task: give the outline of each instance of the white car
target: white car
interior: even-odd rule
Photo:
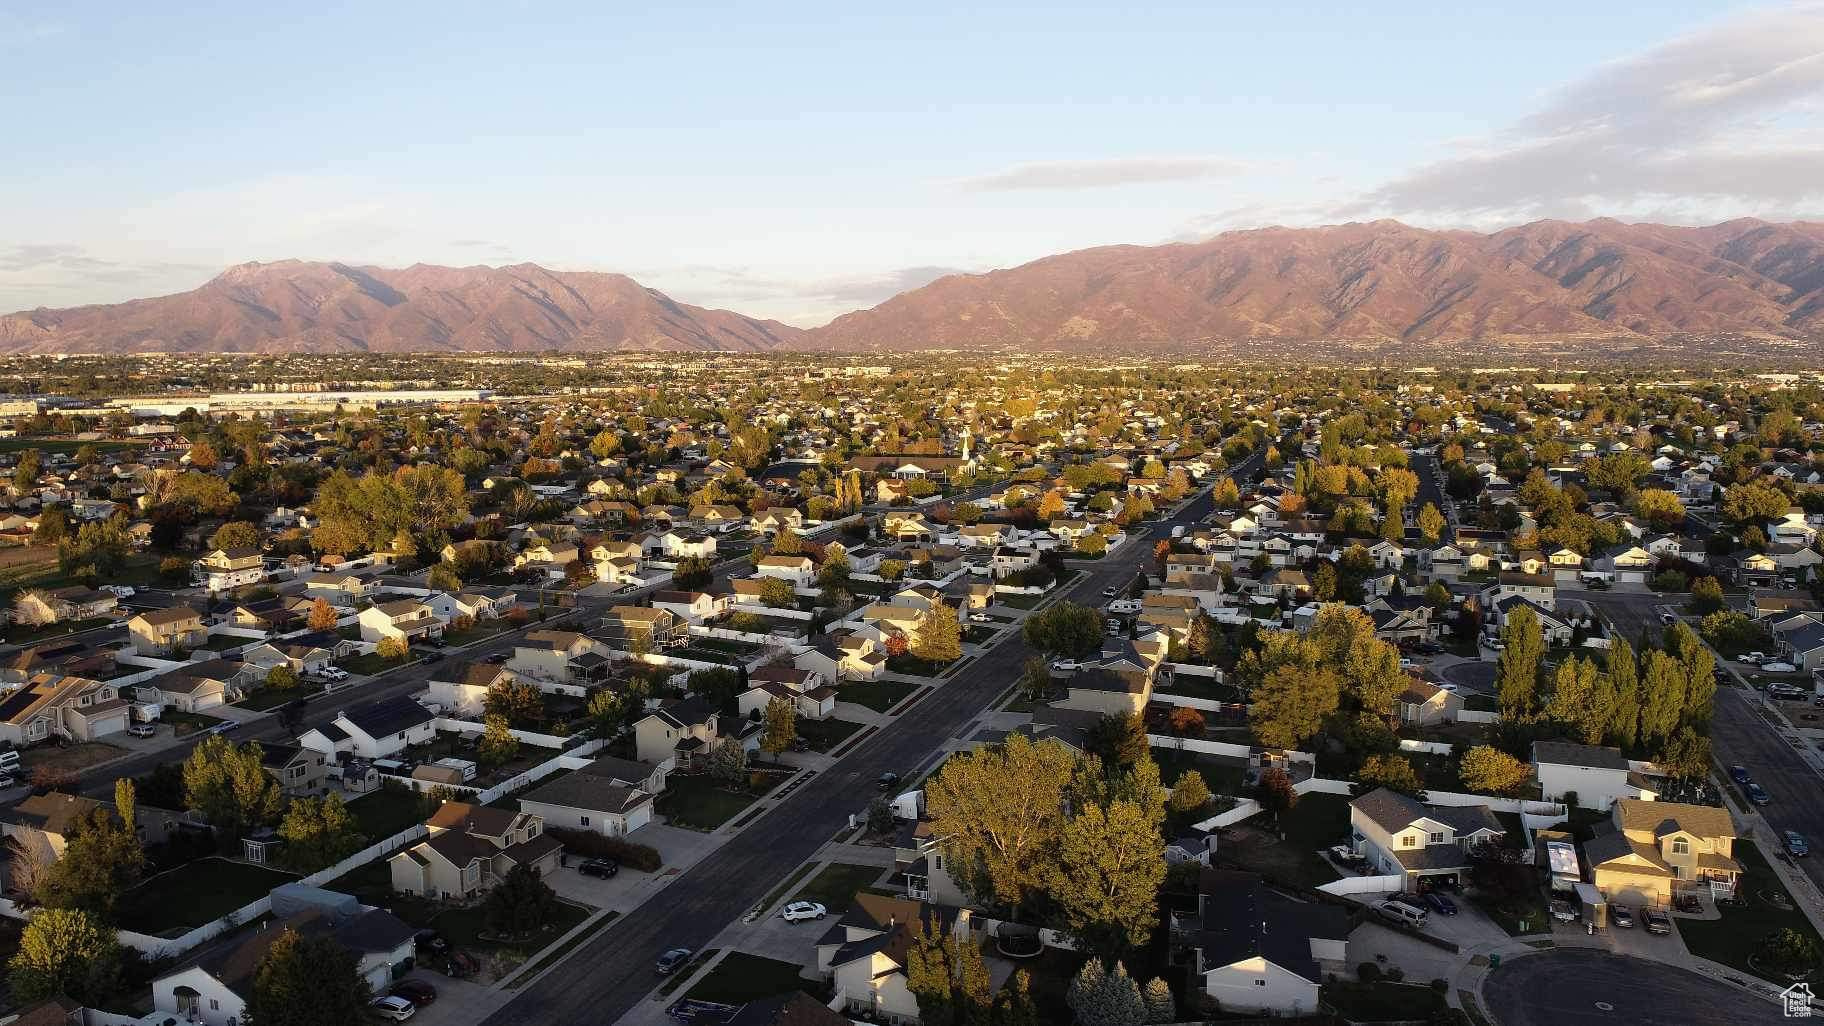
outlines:
[[[411,1019],[416,1011],[416,1006],[410,1001],[401,997],[389,995],[375,999],[369,1007],[382,1018],[398,1022],[402,1022]]]
[[[1067,672],[1074,672],[1082,669],[1082,663],[1076,660],[1066,659],[1062,659],[1052,662],[1051,667],[1054,671]]]
[[[1754,665],[1759,665],[1765,661],[1766,657],[1764,653],[1758,651],[1754,651],[1737,656],[1737,661],[1745,664]]]
[[[984,613],[974,613],[969,616],[970,621],[976,623],[993,623],[993,618]]]
[[[121,599],[130,598],[136,594],[136,590],[132,586],[116,585],[105,585],[100,589],[109,593]]]
[[[1760,669],[1765,672],[1774,673],[1791,673],[1796,672],[1797,668],[1794,664],[1783,662],[1768,662],[1761,664]]]
[[[789,922],[796,922],[823,919],[827,914],[827,909],[820,903],[799,901],[788,904],[781,912],[782,918]]]

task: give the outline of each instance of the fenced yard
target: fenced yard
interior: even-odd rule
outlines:
[[[115,913],[120,928],[155,936],[175,936],[215,920],[267,895],[273,888],[297,879],[296,875],[258,865],[216,857],[197,860],[144,881],[121,896]]]

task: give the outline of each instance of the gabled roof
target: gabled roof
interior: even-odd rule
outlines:
[[[411,729],[432,722],[435,716],[409,696],[397,696],[357,707],[342,714],[348,721],[370,737],[376,739]]]
[[[1629,769],[1629,762],[1619,749],[1554,741],[1535,741],[1533,747],[1533,760],[1535,764],[1550,764],[1625,771]]]
[[[1206,969],[1221,968],[1259,956],[1314,983],[1322,981],[1321,969],[1311,953],[1311,939],[1346,939],[1350,931],[1348,914],[1338,907],[1312,902],[1300,901],[1266,887],[1257,874],[1205,868],[1200,878],[1201,929],[1197,936]]]

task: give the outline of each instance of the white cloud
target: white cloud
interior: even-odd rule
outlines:
[[[1255,169],[1247,162],[1222,156],[1166,156],[1079,160],[1061,160],[1020,163],[999,171],[954,180],[948,184],[954,188],[971,191],[1008,191],[1100,188],[1233,177]]]

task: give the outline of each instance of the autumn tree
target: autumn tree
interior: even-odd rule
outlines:
[[[325,599],[320,597],[312,600],[307,617],[307,625],[310,630],[317,631],[330,631],[336,629],[339,619],[339,612]]]
[[[946,854],[958,870],[958,881],[980,902],[1016,910],[1048,885],[1047,867],[1060,839],[1065,817],[1064,794],[1076,768],[1077,757],[1068,747],[1054,740],[1033,742],[1015,732],[999,748],[984,748],[950,757],[926,788],[926,801],[934,835],[946,838]]]
[[[222,735],[211,735],[198,744],[184,762],[183,773],[186,807],[203,815],[208,822],[231,837],[237,837],[247,830],[276,823],[284,804],[284,797],[277,781],[264,769],[262,748],[255,741],[239,746]]]
[[[229,521],[222,524],[211,536],[209,542],[212,548],[226,550],[257,547],[260,542],[259,529],[252,523],[245,521]]]
[[[287,926],[267,950],[255,970],[242,1021],[250,1026],[320,1026],[327,1023],[353,1023],[367,1021],[370,987],[360,971],[358,956],[327,933],[303,935]]]
[[[1288,775],[1282,767],[1271,766],[1262,771],[1254,789],[1254,798],[1267,813],[1276,821],[1280,815],[1296,806],[1300,797]]]
[[[1118,798],[1104,805],[1088,804],[1065,822],[1052,868],[1051,892],[1059,904],[1067,930],[1083,948],[1111,956],[1143,946],[1149,938],[1158,919],[1157,895],[1166,870],[1161,832],[1163,805]]]
[[[1505,720],[1520,720],[1529,717],[1537,708],[1539,671],[1544,653],[1544,644],[1539,621],[1529,606],[1517,605],[1508,615],[1500,636],[1504,645],[1498,664],[1497,683],[1500,711]]]
[[[24,927],[8,970],[13,999],[27,1004],[62,996],[83,1004],[94,1003],[113,996],[118,987],[122,957],[115,933],[97,916],[78,908],[48,908],[37,911]]]
[[[1404,757],[1386,754],[1376,754],[1368,757],[1356,774],[1357,788],[1359,794],[1383,787],[1395,791],[1416,796],[1422,793],[1422,783],[1410,761]]]
[[[1482,745],[1471,748],[1460,761],[1459,772],[1464,785],[1473,792],[1510,796],[1518,793],[1531,782],[1532,774],[1527,764],[1493,746]]]
[[[943,664],[952,662],[961,657],[961,628],[955,608],[940,600],[927,611],[917,631],[910,648],[911,654],[930,663]]]
[[[111,917],[119,896],[140,881],[146,862],[143,847],[135,831],[131,804],[125,820],[114,807],[97,807],[83,813],[65,829],[66,843],[60,855],[45,868],[33,897],[40,903],[49,907],[78,909],[103,919]],[[126,781],[131,800],[132,781]]]
[[[1417,519],[1417,523],[1422,539],[1429,545],[1437,544],[1447,524],[1446,519],[1434,504],[1428,502],[1420,509]]]
[[[1253,691],[1249,718],[1258,742],[1269,748],[1296,749],[1317,734],[1326,718],[1338,709],[1342,691],[1341,680],[1336,670],[1323,666],[1282,665],[1270,671]]]
[[[761,749],[776,757],[791,748],[796,740],[796,707],[790,699],[775,696],[769,700],[764,713],[764,729],[760,743]]]

